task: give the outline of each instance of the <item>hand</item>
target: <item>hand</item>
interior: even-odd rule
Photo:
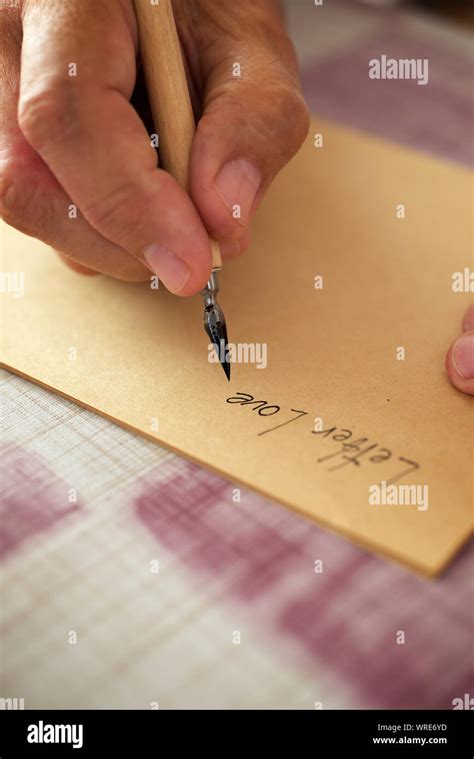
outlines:
[[[456,388],[470,395],[474,395],[474,303],[468,309],[465,315],[462,326],[463,334],[453,343],[448,352],[446,358],[446,367],[449,379]]]
[[[298,149],[307,134],[309,118],[301,92],[294,52],[285,30],[278,0],[235,2],[228,0],[175,0],[174,9],[196,100],[202,110],[191,154],[190,198],[170,175],[158,168],[149,133],[130,100],[136,84],[137,30],[132,0],[0,0],[2,51],[0,65],[3,110],[0,149],[3,216],[9,224],[55,247],[78,270],[100,272],[128,281],[149,280],[151,269],[168,289],[180,295],[193,295],[203,287],[210,274],[211,256],[208,233],[219,240],[224,258],[241,254],[248,245],[248,223],[273,178]],[[233,218],[232,206],[241,205],[241,219]],[[241,78],[233,76],[235,62],[241,64]],[[77,218],[70,218],[72,203],[77,209]]]

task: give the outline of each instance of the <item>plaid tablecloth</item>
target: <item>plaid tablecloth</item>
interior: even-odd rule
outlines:
[[[16,376],[1,372],[3,422],[1,473],[4,494],[0,541],[3,563],[1,633],[4,658],[0,697],[24,699],[24,708],[170,708],[174,707],[375,708],[452,708],[452,700],[473,692],[472,605],[473,551],[467,547],[441,579],[429,582],[373,556],[251,492],[237,487],[169,452]],[[467,34],[403,8],[386,12],[356,3],[326,2],[321,6],[300,0],[289,3],[289,24],[300,55],[305,89],[312,111],[465,164],[470,161],[470,66]],[[366,74],[368,58],[381,54],[430,58],[430,87],[415,87],[413,82],[396,82],[395,94],[380,86],[375,97]]]

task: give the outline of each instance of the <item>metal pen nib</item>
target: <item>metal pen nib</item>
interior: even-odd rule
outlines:
[[[219,290],[219,285],[216,271],[213,271],[206,286],[200,293],[203,298],[204,304],[204,328],[215,348],[220,362],[228,380],[230,380],[230,363],[228,360],[227,350],[228,340],[226,324],[224,314],[221,308],[217,302],[217,294]]]

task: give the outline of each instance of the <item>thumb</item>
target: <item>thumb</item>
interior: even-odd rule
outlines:
[[[224,14],[207,33],[200,56],[204,95],[203,115],[198,123],[191,156],[190,177],[190,193],[209,232],[221,242],[224,255],[238,254],[246,244],[248,224],[273,178],[298,150],[307,135],[309,124],[308,111],[302,94],[294,51],[283,27],[283,22],[273,2],[268,11],[269,17],[262,16],[262,4],[255,19],[248,19],[253,12],[246,3],[242,23]],[[226,24],[233,26],[225,35]],[[236,14],[241,3],[234,6]]]
[[[446,367],[448,376],[451,382],[456,388],[465,393],[470,395],[474,395],[474,304],[468,308],[463,321],[463,333],[451,346],[446,356]]]

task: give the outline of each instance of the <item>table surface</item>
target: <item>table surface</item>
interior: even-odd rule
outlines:
[[[1,634],[6,658],[0,696],[23,698],[26,708],[206,708],[451,708],[453,699],[472,692],[472,594],[473,550],[468,546],[440,579],[429,582],[374,556],[253,493],[228,482],[76,405],[5,371],[0,373],[4,427],[1,463],[5,514],[0,533],[3,573]],[[315,7],[310,3],[289,2],[289,24],[300,58],[306,95],[313,112],[467,166],[472,161],[469,36],[461,27],[448,26],[404,8],[384,12],[363,4],[338,2]],[[367,77],[367,60],[384,53],[393,58],[419,57],[429,59],[430,81],[421,96],[416,82],[391,82],[374,102]]]

